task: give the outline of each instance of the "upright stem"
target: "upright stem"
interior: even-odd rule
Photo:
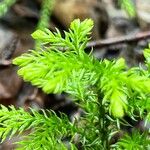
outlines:
[[[40,13],[40,17],[39,21],[37,25],[37,29],[44,30],[44,29],[49,27],[49,23],[51,14],[53,9],[54,4],[54,0],[43,0],[41,9]],[[35,49],[36,49],[40,50],[41,42],[42,41],[36,40],[35,43]]]
[[[105,109],[103,104],[102,106],[102,99],[100,95],[98,98],[99,106],[98,111],[99,109],[99,132],[103,146],[103,149],[105,150],[109,150],[108,135],[108,120],[105,116]]]

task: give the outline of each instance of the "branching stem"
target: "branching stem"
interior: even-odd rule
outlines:
[[[101,139],[103,147],[104,150],[108,150],[109,149],[108,138],[108,127],[107,129],[108,125],[108,121],[106,117],[105,116],[105,109],[103,104],[102,103],[102,99],[100,94],[98,98],[99,104],[100,104],[98,109],[99,111],[99,132]]]

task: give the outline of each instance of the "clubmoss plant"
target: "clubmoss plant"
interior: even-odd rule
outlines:
[[[149,149],[150,144],[150,140],[148,137],[149,130],[142,132],[138,130],[133,130],[130,134],[121,127],[132,125],[125,119],[127,115],[131,120],[136,121],[137,118],[145,120],[145,126],[150,119],[150,80],[149,76],[150,66],[150,49],[146,49],[144,53],[146,60],[146,69],[139,67],[128,68],[123,58],[111,61],[106,59],[98,61],[91,53],[89,54],[85,53],[86,45],[90,38],[89,36],[94,23],[91,19],[87,19],[81,22],[78,18],[71,23],[69,30],[64,32],[64,38],[58,29],[53,34],[49,29],[35,31],[32,36],[35,40],[39,40],[42,44],[41,50],[31,50],[28,52],[13,60],[14,64],[19,66],[18,74],[23,77],[23,79],[42,89],[46,93],[67,93],[78,106],[83,109],[84,115],[78,120],[72,122],[63,114],[58,118],[52,110],[48,111],[42,110],[41,114],[32,109],[31,108],[31,113],[23,111],[23,108],[16,109],[12,106],[8,108],[1,106],[0,115],[0,124],[1,122],[0,134],[3,142],[7,137],[11,138],[16,134],[21,134],[27,130],[32,129],[30,133],[23,138],[22,141],[18,142],[19,145],[18,149],[34,149],[47,150],[51,149],[56,150],[65,150],[69,149],[74,150],[80,149],[87,150],[97,150],[122,149],[133,150],[135,145],[137,150]],[[112,143],[114,136],[123,132],[122,136],[118,137],[118,141]],[[65,144],[67,139],[69,144]]]

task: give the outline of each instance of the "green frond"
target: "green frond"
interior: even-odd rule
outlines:
[[[67,81],[71,78],[72,72],[78,68],[80,68],[82,64],[80,64],[80,59],[79,61],[77,56],[76,58],[76,54],[72,53],[64,52],[64,53],[60,51],[55,50],[47,49],[47,51],[37,52],[33,51],[32,50],[30,54],[25,54],[18,58],[14,60],[14,64],[18,64],[22,67],[18,72],[19,75],[23,76],[24,80],[29,81],[34,85],[35,85],[42,88],[46,93],[50,93],[54,92],[55,93],[59,93],[63,91],[66,86]],[[73,63],[76,62],[76,64]]]
[[[131,96],[137,94],[137,97],[148,94],[150,91],[149,83],[150,85],[150,80],[146,74],[142,74],[139,68],[133,68],[128,70],[124,59],[122,58],[116,61],[111,61],[105,60],[100,62],[90,55],[89,55],[84,52],[85,46],[88,40],[88,36],[93,25],[93,22],[89,19],[82,22],[78,19],[77,19],[71,23],[70,27],[69,32],[65,32],[65,38],[62,37],[58,29],[53,34],[50,30],[46,29],[44,31],[38,30],[31,35],[35,38],[51,45],[49,46],[45,46],[45,49],[41,51],[37,51],[33,50],[26,54],[14,59],[13,63],[20,67],[18,74],[24,78],[24,80],[29,81],[33,84],[43,89],[44,92],[49,93],[58,93],[65,92],[69,94],[77,99],[84,101],[86,100],[97,101],[97,97],[100,92],[105,96],[101,99],[104,106],[107,102],[109,105],[109,113],[115,117],[122,118],[127,111],[128,110],[129,100]],[[61,47],[64,47],[65,51],[60,50]]]
[[[70,26],[69,32],[65,32],[65,38],[62,38],[62,37],[58,29],[56,29],[56,32],[52,33],[50,30],[46,29],[44,31],[40,30],[35,31],[32,35],[32,37],[36,40],[38,40],[44,43],[50,43],[50,45],[55,47],[56,48],[64,47],[66,49],[73,50],[77,52],[82,53],[81,51],[83,51],[88,41],[88,37],[87,37],[90,33],[91,30],[93,26],[93,21],[91,19],[87,19],[81,23],[79,19],[77,19],[73,21]]]
[[[27,112],[25,112],[22,108],[18,109],[16,109],[12,106],[8,108],[1,106],[0,115],[0,122],[1,126],[0,131],[0,136],[3,142],[7,137],[12,138],[14,135],[19,134],[23,134],[23,132],[28,130],[29,132],[30,130],[29,135],[23,135],[23,140],[18,142],[19,145],[21,145],[21,149],[43,149],[48,150],[52,148],[56,147],[56,150],[60,148],[57,146],[61,146],[62,150],[68,150],[63,142],[63,139],[66,137],[72,136],[76,133],[76,129],[75,126],[73,126],[72,122],[71,124],[67,117],[63,116],[60,118],[55,115],[55,113],[49,111],[47,114],[43,111],[41,114],[36,111],[32,109],[31,108],[31,113]]]
[[[69,87],[68,89],[69,82],[76,83],[72,80],[79,79],[77,74],[81,73],[80,78],[80,79],[84,76],[87,76],[83,79],[86,80],[85,86],[84,87],[91,83],[90,81],[94,82],[93,81],[94,77],[96,76],[94,72],[92,76],[91,77],[91,72],[88,68],[90,64],[93,68],[91,57],[90,57],[86,54],[85,53],[83,47],[82,42],[84,43],[92,27],[93,22],[89,19],[82,22],[81,24],[79,20],[75,20],[71,25],[71,28],[69,33],[65,32],[66,36],[65,39],[63,39],[58,29],[56,33],[52,33],[50,30],[46,29],[46,32],[39,30],[35,31],[32,36],[37,39],[41,40],[44,42],[49,42],[53,46],[49,48],[48,49],[47,47],[45,51],[35,51],[33,50],[28,53],[21,56],[13,60],[13,63],[21,67],[21,69],[17,73],[23,77],[25,81],[30,81],[32,84],[42,88],[46,93],[60,93],[63,91],[70,91]],[[70,47],[71,50],[76,49],[73,51],[65,51],[65,52],[57,50],[58,46]],[[78,43],[80,49],[82,54],[82,58],[79,57],[78,52],[77,54],[78,49],[75,48],[75,43],[78,39],[77,45]],[[79,97],[84,97],[80,95],[83,91],[78,90]],[[70,86],[75,87],[75,83]],[[74,35],[76,34],[77,31],[79,35]],[[84,31],[84,35],[81,33]],[[73,75],[76,74],[76,77]],[[86,64],[86,62],[90,63]],[[80,48],[81,45],[82,48]]]
[[[140,70],[140,68],[134,68],[127,70],[127,67],[123,59],[119,59],[118,61],[112,61],[104,60],[101,65],[103,66],[101,78],[99,86],[104,96],[103,99],[103,104],[108,103],[110,103],[109,112],[113,114],[113,116],[118,117],[120,117],[119,118],[124,116],[124,114],[128,112],[128,105],[130,108],[131,101],[130,103],[130,98],[131,100],[134,96],[134,99],[139,99],[139,97],[147,96],[150,92],[150,86],[149,88],[150,82],[150,80],[147,73],[143,72],[144,68],[143,70]],[[133,107],[136,111],[136,107],[134,107],[136,104],[135,102]]]
[[[134,150],[140,150],[145,149],[145,150],[150,148],[150,140],[148,136],[148,133],[146,132],[141,133],[138,131],[133,131],[131,135],[127,134],[122,137],[119,141],[119,142],[116,143],[118,149]]]
[[[37,26],[37,29],[41,29],[48,28],[49,23],[49,19],[51,15],[54,4],[54,0],[43,0],[42,3],[42,5],[40,13],[40,19]]]
[[[93,26],[93,23],[89,18],[82,22],[78,19],[77,19],[71,23],[69,31],[64,33],[65,37],[63,38],[58,28],[53,34],[49,29],[35,31],[32,35],[36,40],[40,40],[43,44],[43,49],[39,50],[32,50],[13,60],[13,64],[18,65],[19,69],[18,74],[23,77],[24,80],[32,83],[32,84],[42,88],[45,93],[60,93],[64,92],[76,100],[76,103],[84,110],[85,116],[81,117],[79,122],[75,120],[75,124],[71,124],[67,118],[67,120],[61,117],[59,118],[51,112],[49,117],[38,113],[32,110],[32,115],[28,113],[22,112],[22,109],[16,110],[12,107],[10,112],[7,108],[3,107],[1,111],[6,110],[5,114],[0,112],[3,119],[0,121],[3,127],[1,133],[2,139],[5,139],[9,135],[13,135],[18,132],[22,132],[33,127],[33,132],[24,138],[24,140],[20,143],[25,147],[30,149],[51,148],[49,149],[60,147],[66,150],[66,145],[62,142],[63,138],[68,136],[71,137],[69,144],[72,149],[76,149],[76,148],[72,141],[76,133],[84,149],[97,149],[97,147],[101,149],[109,149],[109,146],[103,145],[109,142],[109,138],[112,132],[116,132],[120,129],[120,124],[125,125],[130,125],[123,117],[128,116],[135,120],[136,116],[146,119],[147,123],[149,121],[150,97],[149,59],[150,57],[148,48],[144,52],[148,68],[136,67],[129,69],[126,64],[123,58],[116,60],[106,60],[99,61],[90,54],[86,54],[84,50],[89,38],[88,37]],[[139,142],[138,137],[136,143],[136,134],[124,136],[117,144],[119,147],[132,149],[134,146],[138,149],[140,145],[144,147],[143,141],[149,142],[146,137],[145,131],[143,134],[137,133],[137,135],[145,140]],[[9,124],[9,120],[16,123],[17,120],[18,122],[15,128]],[[34,144],[41,138],[43,143]],[[24,119],[20,121],[21,116],[18,114],[22,114]],[[132,141],[132,144],[127,143],[128,139]],[[18,116],[16,121],[15,115]],[[9,116],[5,115],[6,112]],[[47,147],[43,145],[49,145]]]
[[[146,117],[143,119],[145,119],[145,123],[144,126],[147,127],[148,125],[148,132],[150,133],[149,123],[150,121],[150,111],[148,111]],[[149,107],[150,105],[150,104],[148,105]],[[149,108],[148,110],[150,110]],[[150,99],[149,100],[150,102]]]
[[[150,108],[150,95],[143,95],[141,96],[137,95],[139,96],[134,96],[130,97],[129,102],[128,112],[129,116],[133,116],[131,117],[136,118],[137,116],[137,115],[141,118],[145,118],[149,112]]]
[[[55,1],[56,0],[43,0],[42,3],[42,4],[40,12],[40,18],[37,25],[37,31],[38,29],[42,30],[46,28],[49,28],[50,17],[52,13],[53,8]],[[41,46],[42,43],[38,40],[35,40],[35,49],[39,50]]]

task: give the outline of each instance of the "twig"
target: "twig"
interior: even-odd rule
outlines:
[[[89,42],[87,46],[87,49],[90,49],[91,47],[96,48],[102,48],[114,45],[122,44],[127,43],[129,43],[141,40],[150,38],[150,31],[146,31],[148,32],[140,32],[136,34],[132,35],[128,35],[119,37],[106,39],[104,40],[100,40]]]

